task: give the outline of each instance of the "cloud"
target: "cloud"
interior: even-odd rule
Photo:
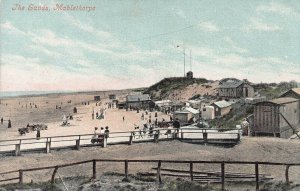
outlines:
[[[122,45],[122,43],[112,34],[110,32],[99,29],[97,29],[90,24],[86,23],[83,22],[78,19],[67,13],[64,13],[66,21],[77,28],[90,34],[97,37],[98,41],[105,42],[106,47],[113,48],[120,48]]]
[[[300,19],[300,12],[295,9],[292,7],[276,2],[270,2],[270,3],[263,5],[258,6],[256,9],[257,12],[260,13],[269,13],[280,14],[280,15],[296,17],[296,18]]]
[[[260,19],[256,17],[252,17],[251,19],[250,17],[250,24],[247,26],[245,28],[246,31],[257,31],[270,32],[279,31],[283,29],[277,25],[272,23],[268,23],[264,22]]]
[[[233,41],[230,37],[226,36],[224,39],[230,46],[233,51],[239,53],[246,53],[249,51],[246,49],[242,48],[238,46],[236,42]]]
[[[210,21],[204,21],[206,22],[202,22],[198,24],[199,28],[202,30],[210,32],[216,32],[220,31],[220,29],[217,25]]]
[[[25,35],[27,34],[23,31],[15,27],[10,23],[12,22],[7,21],[3,23],[0,24],[2,25],[0,25],[2,30],[4,29],[5,31],[9,31],[11,33],[21,35]]]

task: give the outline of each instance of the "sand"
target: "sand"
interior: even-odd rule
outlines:
[[[0,124],[0,140],[14,139],[19,138],[31,138],[36,136],[36,132],[29,133],[25,135],[20,136],[17,130],[22,127],[26,127],[27,123],[32,124],[43,123],[48,126],[48,130],[41,131],[41,136],[46,137],[66,135],[89,134],[94,132],[94,127],[104,127],[108,126],[111,132],[130,131],[134,130],[135,125],[141,126],[145,121],[149,119],[149,115],[145,115],[145,120],[141,120],[141,115],[146,112],[141,110],[139,114],[135,111],[127,111],[123,109],[109,109],[106,103],[110,102],[108,98],[109,92],[103,92],[101,93],[89,93],[52,95],[44,96],[29,97],[13,98],[1,100],[1,105],[0,114],[5,120],[3,124]],[[73,116],[73,120],[69,120],[70,126],[61,126],[63,120],[63,115],[68,115],[72,114]],[[103,120],[96,119],[96,115],[92,120],[92,113],[100,112],[101,108],[105,110],[105,116]],[[114,92],[120,100],[124,100],[129,91],[121,91],[119,92]],[[158,112],[158,119],[160,122],[163,118],[167,120],[170,118],[162,113]],[[93,101],[95,95],[100,95],[102,99],[100,102]],[[8,129],[6,123],[9,118],[12,122],[12,128]],[[75,106],[78,112],[77,114],[73,114],[73,109]],[[37,105],[37,108],[34,107],[30,108],[30,103]],[[151,113],[152,121],[154,118],[154,113]],[[56,109],[56,105],[61,107],[61,109]],[[82,105],[82,101],[88,104],[86,105]],[[71,99],[71,103],[67,102]],[[123,115],[125,119],[123,122]]]

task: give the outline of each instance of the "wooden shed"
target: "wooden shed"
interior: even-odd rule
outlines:
[[[218,101],[213,103],[212,105],[214,108],[215,113],[215,117],[221,117],[229,113],[231,109],[231,103],[228,102],[224,100],[220,101]]]
[[[128,108],[130,107],[142,109],[147,109],[151,107],[152,107],[152,103],[153,103],[151,99],[150,100],[150,95],[148,94],[138,94],[134,95],[128,95],[126,98],[126,105]]]
[[[294,98],[288,97],[282,97],[284,98],[279,98],[267,101],[260,102],[255,104],[254,109],[254,116],[253,127],[251,127],[251,134],[258,136],[273,136],[285,138],[288,138],[294,133],[293,130],[284,119],[285,118],[296,130],[299,126],[300,119],[299,110],[299,100]]]
[[[218,90],[218,94],[220,97],[227,98],[236,98],[249,97],[253,97],[254,95],[254,89],[250,84],[248,81],[244,80],[245,81],[240,81],[240,80],[233,78],[229,78],[231,79],[221,80],[220,82]]]
[[[94,101],[100,101],[101,100],[100,96],[94,96]]]
[[[109,99],[111,100],[115,100],[116,99],[116,95],[114,94],[109,94]]]

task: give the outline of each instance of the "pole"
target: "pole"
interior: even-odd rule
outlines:
[[[192,62],[191,49],[190,52],[190,71],[192,71]]]
[[[183,52],[184,56],[184,78],[186,76],[185,69],[185,47],[184,49],[184,54]]]

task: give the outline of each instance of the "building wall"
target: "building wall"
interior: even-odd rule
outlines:
[[[145,109],[149,108],[149,103],[150,105],[149,101],[145,102],[128,102],[126,103],[127,107],[131,107],[129,106],[141,109]]]
[[[184,123],[188,123],[189,119],[193,117],[192,116],[190,113],[178,113],[174,112],[173,117],[173,119],[176,119],[176,117],[181,124]]]
[[[215,115],[215,117],[218,117],[223,116],[229,113],[231,109],[231,106],[230,106],[223,108],[219,108],[218,106],[214,105]]]
[[[281,109],[279,109],[281,113],[294,128],[296,128],[300,122],[299,113],[299,102],[294,102],[283,105],[279,108]],[[279,121],[280,130],[283,131],[287,130],[288,129],[292,130],[288,125],[285,120],[281,117],[280,118],[280,123]]]
[[[201,117],[206,120],[209,119],[214,119],[215,117],[215,113],[214,108],[210,107],[205,107],[205,111],[203,110],[204,108],[202,108],[201,113]]]
[[[290,137],[293,133],[292,129],[291,129],[285,121],[279,114],[279,112],[281,112],[291,125],[295,128],[297,127],[300,122],[299,111],[299,102],[292,102],[294,103],[290,103],[282,105],[278,105],[270,103],[263,103],[259,104],[254,107],[254,117],[253,132],[257,134],[263,133],[264,134],[273,134],[277,136],[278,135],[281,137],[286,138]]]
[[[235,97],[233,98],[237,97],[237,93],[236,88],[219,88],[218,91],[220,97]]]
[[[254,117],[253,132],[256,133],[280,133],[279,122],[279,116],[278,112],[279,110],[279,106],[275,104],[263,102],[254,106]]]
[[[255,92],[253,87],[247,84],[244,84],[243,87],[243,93],[242,97],[254,97]]]
[[[231,109],[231,106],[225,108],[221,108],[221,116],[223,116],[229,113]]]
[[[241,84],[241,85],[235,88],[219,88],[218,91],[220,97],[236,98],[247,97],[254,97],[254,88],[251,86],[247,84]]]

